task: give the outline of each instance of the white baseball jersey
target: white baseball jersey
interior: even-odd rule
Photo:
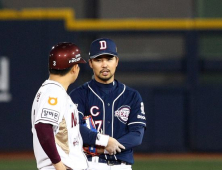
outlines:
[[[42,85],[38,91],[33,102],[32,109],[32,125],[33,141],[34,153],[36,158],[37,164],[38,169],[44,170],[55,169],[50,160],[42,148],[39,142],[35,128],[35,124],[38,124],[39,122],[53,125],[54,134],[55,138],[56,146],[62,162],[67,166],[74,170],[79,169],[86,169],[88,165],[87,160],[82,148],[83,146],[82,138],[79,131],[79,120],[77,108],[70,98],[63,86],[57,82],[50,80],[46,80]]]

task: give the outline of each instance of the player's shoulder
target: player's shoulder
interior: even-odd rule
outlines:
[[[69,94],[71,96],[75,95],[82,94],[86,93],[86,91],[88,88],[88,86],[89,82],[85,82],[85,83],[77,87],[72,90],[71,91]]]
[[[51,95],[56,96],[54,95],[58,96],[61,96],[66,95],[66,91],[63,87],[62,85],[55,81],[49,80],[47,80],[42,84],[41,89],[45,91],[43,92],[48,95]]]
[[[64,103],[68,99],[67,96],[66,90],[62,87],[62,85],[56,82],[52,81],[50,81],[46,80],[42,85],[36,94],[36,95],[34,100],[39,103],[43,104],[44,103],[57,103],[57,100],[58,102],[59,103]],[[63,102],[60,102],[58,101],[62,101]],[[46,102],[47,101],[49,102]]]
[[[125,87],[125,92],[128,93],[132,94],[136,94],[140,95],[138,91],[139,90],[135,90],[137,89],[131,87],[127,85],[117,81],[118,82],[118,86],[121,87],[121,86]]]
[[[140,94],[137,89],[131,87],[120,82],[116,82],[118,83],[118,86],[121,90],[123,87],[124,94],[123,92],[123,96],[127,96],[127,99],[133,100],[131,99],[138,101],[142,101],[142,98]]]

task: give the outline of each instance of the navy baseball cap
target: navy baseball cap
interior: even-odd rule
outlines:
[[[105,38],[99,38],[101,39],[97,39],[92,42],[90,46],[89,58],[92,59],[97,57],[101,55],[107,54],[108,55],[116,56],[118,55],[117,52],[117,48],[115,43],[111,39]]]

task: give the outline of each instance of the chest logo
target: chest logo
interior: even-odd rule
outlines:
[[[115,117],[117,117],[122,123],[126,124],[127,123],[130,112],[130,108],[131,110],[130,106],[124,105],[122,106],[115,111]]]
[[[49,97],[48,102],[50,105],[56,105],[57,103],[57,98]]]
[[[99,115],[100,114],[99,109],[99,107],[95,106],[93,106],[90,108],[90,112],[93,117],[94,115],[94,117]]]

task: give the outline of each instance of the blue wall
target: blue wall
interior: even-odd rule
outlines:
[[[222,152],[222,137],[221,133],[222,125],[221,121],[222,117],[221,110],[222,112],[222,86],[205,85],[201,85],[196,82],[199,62],[195,62],[196,53],[193,46],[197,40],[196,33],[192,33],[187,36],[187,47],[186,45],[187,55],[185,61],[180,62],[176,61],[161,61],[158,63],[148,62],[149,68],[144,63],[140,63],[138,69],[135,65],[133,69],[141,71],[151,71],[165,70],[185,73],[187,77],[186,83],[178,86],[142,86],[138,85],[134,87],[140,92],[144,100],[147,122],[147,127],[144,138],[143,143],[140,147],[134,148],[138,152],[178,152],[197,151]],[[88,33],[70,32],[65,30],[63,21],[56,20],[48,21],[21,21],[0,21],[0,59],[3,55],[8,58],[10,62],[10,85],[9,92],[12,96],[12,100],[8,102],[0,102],[0,118],[1,122],[0,135],[0,151],[13,151],[32,150],[31,115],[31,110],[32,102],[36,92],[44,80],[48,78],[47,64],[48,56],[51,46],[63,41],[69,41],[79,44],[82,35],[87,37]],[[119,70],[128,70],[129,64],[128,62],[123,63]],[[88,66],[84,66],[81,70],[83,73],[89,70]],[[182,34],[187,35],[186,31],[181,31]],[[91,31],[90,36],[95,35]],[[190,59],[194,56],[194,62]],[[214,70],[214,64],[210,69]],[[80,84],[77,80],[76,84]],[[193,43],[189,44],[190,40]],[[152,70],[147,69],[154,68]]]

